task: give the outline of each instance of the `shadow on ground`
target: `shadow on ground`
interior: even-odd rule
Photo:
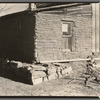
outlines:
[[[26,84],[30,84],[29,80],[28,79],[28,75],[27,77],[28,73],[27,72],[25,73],[24,71],[24,76],[22,70],[21,69],[19,73],[19,70],[15,70],[13,67],[13,69],[8,67],[5,68],[1,67],[0,70],[0,76],[6,78],[10,79],[17,82],[21,82]]]

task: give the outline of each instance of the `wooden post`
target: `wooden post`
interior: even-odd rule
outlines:
[[[99,3],[96,3],[96,52],[99,52]]]
[[[92,3],[92,52],[95,52],[95,3]]]

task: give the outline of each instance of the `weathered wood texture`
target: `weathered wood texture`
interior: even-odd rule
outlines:
[[[46,7],[44,7],[33,10],[34,11],[38,12],[43,11],[47,11],[56,9],[60,8],[64,8],[75,7],[82,5],[85,5],[83,4],[88,5],[90,3],[70,3],[68,4],[69,3],[61,5],[57,5]]]
[[[93,3],[92,6],[92,13],[93,11],[92,16],[92,51],[95,52],[95,23],[96,25],[95,18],[95,3]]]
[[[100,3],[93,3],[92,6],[92,51],[94,52],[98,52],[96,53],[100,52]]]
[[[96,8],[95,6],[96,10],[95,8],[96,12],[96,16],[95,14],[96,18],[96,30],[95,28],[96,32],[96,52],[99,52],[99,31],[100,33],[99,28],[99,22],[100,24],[99,19],[100,19],[99,14],[99,3],[97,3],[95,4]]]
[[[67,62],[74,62],[87,61],[91,59],[80,59],[76,58],[78,59],[74,59],[64,60],[57,60],[51,61],[53,60],[49,61],[39,61],[42,63],[53,63],[58,62],[56,63]],[[100,58],[96,58],[96,60],[100,60]]]

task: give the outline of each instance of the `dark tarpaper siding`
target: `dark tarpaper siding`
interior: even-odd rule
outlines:
[[[26,13],[21,13],[23,14],[15,14],[3,17],[0,18],[0,57],[6,57],[14,60],[18,60],[22,61],[29,62],[33,60],[34,60],[34,40],[35,32],[34,34],[35,23],[35,19],[34,15],[30,15]]]

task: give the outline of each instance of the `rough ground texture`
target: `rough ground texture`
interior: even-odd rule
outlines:
[[[40,83],[42,84],[34,85],[30,85],[18,82],[16,82],[12,80],[6,78],[0,77],[0,96],[94,96],[98,95],[99,97],[100,93],[100,84],[98,84],[95,82],[91,80],[88,82],[87,86],[84,86],[84,78],[81,77],[82,73],[86,72],[85,71],[85,61],[84,64],[80,62],[78,63],[73,63],[73,73],[70,74],[70,76],[66,76],[59,79],[49,81],[45,82]]]

